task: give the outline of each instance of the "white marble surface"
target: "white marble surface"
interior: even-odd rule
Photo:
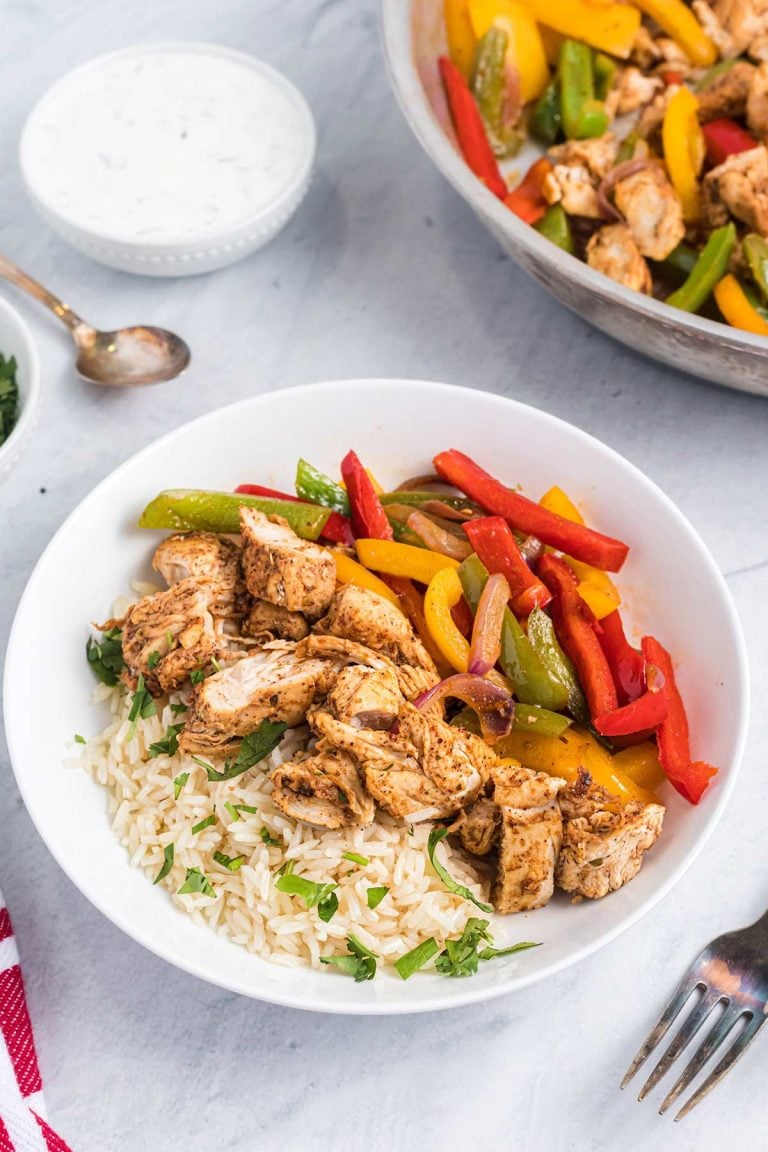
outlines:
[[[29,822],[0,742],[0,880],[15,919],[52,1117],[78,1152],[143,1152],[150,1149],[248,1152],[267,1147],[409,1152],[432,1146],[564,1150],[768,1148],[762,1095],[768,1039],[762,1037],[721,1089],[680,1125],[618,1088],[619,1077],[676,980],[700,946],[720,931],[747,922],[768,905],[768,869],[765,862],[768,729],[762,704],[768,690],[768,541],[766,525],[768,402],[707,386],[631,354],[568,314],[510,263],[424,158],[393,104],[381,61],[375,0],[165,0],[161,5],[135,0],[16,0],[3,10],[0,199],[0,248],[67,296],[78,309],[104,326],[145,320],[174,327],[192,342],[195,363],[186,378],[152,391],[109,395],[77,381],[65,335],[25,300],[19,303],[39,337],[46,405],[33,444],[0,492],[0,636],[4,640],[25,581],[51,534],[94,484],[147,441],[222,402],[310,380],[370,374],[431,377],[512,395],[577,423],[631,458],[670,494],[698,527],[726,575],[747,633],[756,704],[746,761],[732,804],[703,855],[664,903],[617,942],[543,986],[451,1015],[382,1020],[318,1017],[242,1000],[174,971],[123,936],[82,898],[54,863]],[[21,124],[34,99],[65,69],[124,43],[162,38],[208,39],[249,50],[282,69],[302,87],[318,119],[319,153],[315,183],[298,217],[270,247],[239,266],[204,278],[162,283],[111,272],[70,251],[41,224],[24,196],[14,158]]]

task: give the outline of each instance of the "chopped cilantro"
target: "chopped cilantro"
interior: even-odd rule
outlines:
[[[196,834],[213,825],[217,820],[214,812],[207,817],[195,824],[192,828],[192,833]]]
[[[213,853],[213,858],[217,863],[226,868],[231,872],[235,872],[239,870],[245,858],[244,854],[236,857],[230,857],[219,851]]]
[[[357,983],[375,978],[377,963],[377,955],[365,947],[357,937],[350,933],[346,939],[349,956],[339,956],[321,957],[321,963],[338,967],[342,972],[353,977]]]
[[[320,884],[296,875],[292,871],[280,874],[275,882],[275,886],[278,890],[287,894],[297,896],[303,900],[307,909],[318,907],[318,914],[325,922],[329,921],[335,913],[338,907],[338,899],[335,894],[335,890],[338,886],[334,883]]]
[[[152,743],[149,749],[149,758],[153,758],[161,754],[170,755],[175,755],[179,748],[178,733],[183,729],[184,723],[168,726],[165,737],[159,741]]]
[[[446,941],[445,948],[436,961],[436,970],[444,976],[458,977],[471,976],[477,972],[479,959],[478,946],[482,943],[492,943],[492,937],[488,931],[490,921],[471,916],[467,921],[461,936],[457,939]]]
[[[84,745],[86,744],[86,740],[83,736],[79,734],[75,734],[74,739],[76,743]]]
[[[370,862],[368,858],[362,855],[352,852],[344,852],[342,855],[342,859],[355,863],[362,867],[367,866]]]
[[[210,897],[215,896],[215,890],[205,875],[201,872],[199,868],[188,868],[186,874],[186,878],[184,883],[178,891],[178,895],[200,893]]]
[[[0,445],[5,442],[15,426],[18,416],[18,388],[16,379],[17,363],[14,356],[7,358],[0,353]]]
[[[164,862],[153,883],[156,884],[163,880],[170,872],[173,866],[175,849],[173,843],[166,845],[164,852]]]
[[[266,826],[261,826],[259,833],[260,837],[263,843],[268,846],[282,847],[282,840],[272,836],[269,830]]]
[[[190,673],[190,680],[193,685],[201,684],[205,677],[205,671],[201,668],[195,668]]]
[[[263,720],[255,732],[244,737],[237,756],[233,763],[229,758],[225,761],[223,771],[219,772],[210,765],[196,758],[197,762],[205,766],[209,781],[218,782],[234,779],[253,767],[271,753],[278,744],[287,728],[286,723]]]
[[[188,706],[181,702],[177,703],[171,703],[170,706],[172,712],[176,715],[186,713],[188,710]]]
[[[186,772],[177,776],[173,781],[174,787],[174,799],[177,800],[184,786],[187,782],[190,774]]]
[[[149,655],[147,661],[147,665],[150,670],[154,670],[158,665],[160,661],[160,653],[156,651],[152,651]]]
[[[86,643],[86,653],[88,661],[93,671],[99,680],[109,686],[115,686],[118,682],[120,674],[125,667],[122,650],[122,630],[118,628],[112,628],[103,634],[100,640],[90,636]]]
[[[139,674],[136,691],[133,696],[129,716],[131,723],[128,736],[129,740],[134,737],[139,718],[145,719],[155,715],[157,711],[155,702],[146,688],[143,675]]]
[[[439,946],[433,937],[429,937],[396,961],[393,966],[404,981],[425,965],[439,950]]]
[[[292,875],[295,867],[295,859],[287,859],[280,868],[277,873],[277,878]]]
[[[221,672],[221,667],[218,661],[215,657],[211,657],[211,664],[216,673]]]
[[[435,854],[437,846],[448,834],[448,829],[435,827],[430,832],[428,840],[428,853],[430,861],[435,871],[447,890],[473,903],[482,911],[489,913],[493,913],[493,906],[483,903],[465,886],[458,884],[450,875],[445,868],[437,859]]]
[[[373,886],[368,888],[366,894],[368,907],[373,910],[378,906],[389,892],[389,887],[385,886]]]

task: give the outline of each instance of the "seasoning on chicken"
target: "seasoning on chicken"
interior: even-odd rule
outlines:
[[[557,799],[565,780],[508,763],[496,766],[492,771],[494,786],[494,800],[501,810],[501,825],[497,879],[491,894],[491,900],[497,913],[505,914],[542,907],[551,899],[554,889],[555,869],[563,833],[562,819]]]
[[[431,672],[427,669],[406,664],[395,664],[391,658],[362,643],[332,635],[314,632],[298,646],[297,655],[337,660],[345,663],[367,665],[374,669],[388,669],[395,676],[399,691],[406,700],[413,700],[436,684],[439,678],[436,672]],[[441,717],[443,713],[442,705],[437,705],[438,713]]]
[[[660,165],[653,164],[618,181],[615,186],[614,195],[616,207],[624,216],[632,238],[642,256],[662,261],[684,239],[685,229],[681,202]]]
[[[597,185],[615,163],[619,144],[610,132],[600,137],[586,140],[574,140],[550,149],[549,154],[555,165],[543,180],[542,189],[544,197],[549,204],[560,203],[567,214],[600,219],[601,213],[597,195]]]
[[[197,688],[179,742],[183,752],[229,750],[246,735],[254,731],[263,720],[282,721],[291,726],[302,724],[309,708],[329,691],[339,666],[330,661],[297,659],[293,645],[276,643],[257,655],[241,659],[234,665],[206,678]]]
[[[334,595],[326,616],[315,625],[313,631],[320,635],[330,635],[358,642],[388,656],[397,663],[401,663],[424,669],[434,676],[433,684],[439,679],[434,663],[402,612],[388,601],[374,592],[348,583]]]
[[[363,787],[355,760],[349,754],[320,742],[313,755],[285,763],[273,769],[270,778],[274,786],[272,798],[277,807],[288,816],[307,824],[332,830],[344,827],[367,827],[373,822],[375,811],[374,803]]]
[[[471,807],[464,811],[450,830],[457,834],[462,847],[472,855],[481,856],[487,855],[493,850],[501,829],[501,810],[492,798],[485,796],[480,796]]]
[[[331,744],[352,754],[361,766],[367,789],[378,803],[397,818],[416,822],[448,817],[474,800],[496,757],[483,741],[448,725],[432,715],[421,713],[410,703],[402,703],[395,732],[368,729],[338,721],[328,709],[320,707],[312,711],[308,717],[312,729]]]
[[[711,5],[704,0],[693,0],[692,7],[705,32],[716,45],[722,57],[727,59],[746,53],[756,60],[766,60],[768,51],[768,3],[764,0],[717,0]]]
[[[589,266],[605,274],[624,286],[646,294],[651,292],[652,282],[650,270],[634,239],[626,224],[618,223],[604,226],[590,239],[586,251]]]
[[[619,71],[606,100],[606,109],[610,115],[625,115],[638,110],[651,102],[664,86],[664,82],[661,77],[645,75],[638,67],[630,66]]]
[[[753,134],[765,141],[768,136],[768,63],[763,63],[753,71],[746,100],[746,115],[748,127]]]
[[[756,68],[747,61],[736,61],[732,66],[712,79],[698,94],[698,118],[702,124],[721,117],[733,118],[742,117],[745,113],[749,94]]]
[[[582,771],[578,779],[561,792],[560,802],[564,823],[562,848],[557,862],[556,882],[559,887],[574,895],[574,899],[603,897],[631,880],[641,868],[644,853],[653,845],[660,834],[665,810],[662,805],[635,801],[623,806],[617,798],[591,782],[589,776]]]
[[[290,611],[284,607],[268,603],[264,600],[256,600],[242,626],[243,634],[265,644],[277,639],[296,641],[301,640],[309,634],[309,626],[303,613]]]
[[[251,508],[243,506],[240,511],[243,546],[242,562],[246,586],[253,596],[292,611],[299,611],[314,619],[326,612],[334,593],[336,577],[334,560],[328,550],[316,544],[300,539],[281,517],[269,517]]]
[[[150,693],[155,697],[171,691],[183,684],[194,669],[204,667],[216,650],[216,636],[210,611],[208,590],[191,577],[175,583],[169,590],[145,597],[129,609],[122,624],[123,634],[122,644],[124,661],[132,684],[141,673]]]
[[[726,161],[710,171],[705,177],[702,184],[702,202],[707,222],[713,227],[718,227],[727,222],[729,214],[745,224],[749,229],[768,236],[768,151],[765,146],[761,145],[753,149],[729,156]]]

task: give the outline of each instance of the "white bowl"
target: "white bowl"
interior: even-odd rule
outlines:
[[[20,141],[20,167],[29,195],[46,222],[74,247],[102,263],[124,271],[155,276],[178,276],[212,271],[244,258],[270,241],[290,219],[306,194],[314,161],[316,138],[313,116],[301,92],[279,72],[251,55],[218,45],[194,42],[136,45],[97,58],[68,73],[44,93],[27,118]],[[166,56],[165,64],[184,58],[207,60],[218,70],[201,114],[207,121],[190,122],[189,138],[204,139],[209,149],[225,136],[231,117],[222,101],[238,93],[254,74],[276,107],[282,107],[291,127],[290,163],[286,163],[281,186],[267,199],[249,176],[249,195],[239,197],[235,212],[220,220],[196,221],[185,229],[182,211],[169,213],[167,207],[191,184],[213,199],[227,173],[253,158],[241,134],[228,141],[236,154],[208,162],[195,180],[192,167],[181,186],[175,183],[185,172],[190,152],[172,152],[176,138],[174,116],[186,116],[188,108],[169,80],[169,91],[139,110],[121,102],[118,125],[104,118],[98,99],[98,91],[125,91],[127,69],[153,63],[156,56]],[[163,223],[152,228],[152,238],[124,212],[119,222],[97,219],[100,206],[110,204],[105,185],[95,213],[86,207],[84,184],[98,188],[97,175],[113,135],[119,142],[107,166],[119,182],[121,170],[146,172],[141,194],[165,205]],[[148,130],[128,136],[118,134],[131,115]],[[161,124],[162,139],[153,139],[149,131],[154,122]],[[166,188],[161,177],[168,163],[170,185]],[[258,160],[259,139],[254,135],[254,152]],[[70,144],[59,151],[62,136]],[[136,199],[124,201],[128,210]]]
[[[427,154],[509,254],[563,304],[602,331],[637,350],[673,366],[731,388],[768,395],[768,339],[670,307],[663,302],[626,288],[552,244],[508,209],[470,171],[458,150],[437,68],[438,56],[447,52],[442,5],[436,0],[381,0],[385,56],[393,88],[408,123]],[[513,165],[522,172],[542,150],[530,144]]]
[[[17,363],[17,380],[19,393],[18,418],[12,431],[0,447],[0,481],[5,477],[16,462],[27,442],[37,420],[41,398],[40,369],[37,351],[26,323],[16,309],[0,297],[0,350],[6,357],[15,356]]]
[[[747,670],[742,635],[725,583],[700,538],[670,500],[633,465],[582,431],[533,408],[489,394],[420,381],[360,380],[315,385],[259,396],[202,417],[154,443],[120,467],[81,503],[51,542],[30,579],[19,606],[8,647],[4,692],[6,733],[17,782],[33,821],[57,860],[81,891],[126,933],[168,961],[211,982],[256,998],[307,1009],[382,1014],[447,1008],[495,996],[543,978],[586,955],[634,923],[672,887],[706,842],[733,787],[747,722]],[[584,505],[597,528],[626,539],[632,551],[619,580],[634,627],[655,632],[676,656],[691,723],[694,756],[716,762],[721,770],[699,807],[691,807],[669,788],[663,794],[668,807],[664,834],[633,883],[602,900],[573,906],[561,895],[542,911],[505,919],[502,938],[542,941],[542,947],[481,966],[478,976],[463,980],[422,973],[406,982],[384,971],[372,982],[359,985],[335,972],[275,967],[194,923],[130,864],[108,827],[104,793],[84,772],[61,767],[74,732],[98,732],[106,718],[88,702],[94,683],[83,652],[89,621],[107,615],[113,598],[148,567],[157,536],[134,528],[142,507],[159,489],[181,486],[229,489],[246,480],[288,488],[300,454],[333,474],[352,445],[386,485],[429,470],[432,454],[454,445],[536,497],[556,482]],[[42,635],[57,637],[41,661],[38,638]],[[45,723],[29,723],[29,700]]]

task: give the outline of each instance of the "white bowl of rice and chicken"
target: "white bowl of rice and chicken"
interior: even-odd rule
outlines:
[[[480,1000],[541,978],[592,950],[632,923],[669,889],[705,842],[733,783],[746,725],[746,678],[741,636],[725,586],[704,546],[676,508],[636,469],[583,433],[537,411],[490,395],[414,381],[348,381],[262,396],[195,421],[141,452],[92,493],[61,529],[33,574],[20,606],[9,646],[5,686],[6,727],[17,780],[32,817],[55,856],[85,894],[131,936],[181,968],[247,995],[305,1008],[362,1013],[418,1011]],[[630,553],[618,581],[628,636],[656,632],[675,656],[675,676],[687,706],[693,756],[720,766],[697,807],[686,803],[669,784],[618,798],[589,775],[594,756],[562,776],[503,753],[515,722],[538,711],[516,699],[503,662],[480,676],[497,709],[485,726],[483,693],[475,694],[480,725],[464,724],[450,684],[474,679],[439,667],[389,589],[350,578],[354,551],[261,510],[258,498],[237,497],[237,517],[221,531],[167,509],[140,522],[167,528],[160,536],[135,526],[148,499],[164,488],[173,502],[181,485],[225,494],[251,481],[291,493],[296,457],[307,455],[332,477],[351,445],[388,490],[408,476],[428,474],[433,455],[456,443],[509,484],[534,495],[561,483],[598,531],[626,539]],[[30,641],[53,615],[58,642],[42,669]],[[50,720],[43,731],[25,723],[31,687]],[[370,407],[396,414],[371,437]],[[79,559],[85,539],[102,541],[84,571]],[[458,507],[437,490],[427,508]],[[565,707],[561,731],[580,731]],[[684,593],[690,572],[697,572],[695,598]],[[451,548],[462,533],[453,522]]]

